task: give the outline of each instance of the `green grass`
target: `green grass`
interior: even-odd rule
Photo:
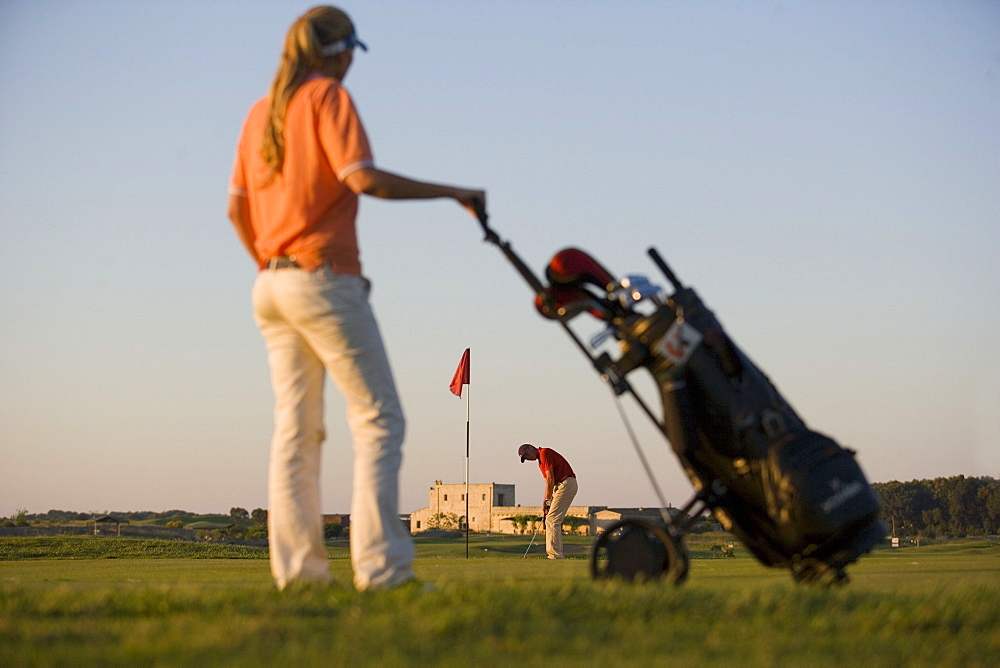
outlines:
[[[219,559],[267,559],[267,548],[246,545],[155,539],[131,538],[115,538],[69,535],[46,537],[20,537],[0,539],[0,561],[46,558],[65,559],[190,558]]]
[[[755,666],[934,665],[991,666],[1000,664],[1000,545],[974,541],[876,552],[851,568],[852,584],[834,589],[795,585],[786,571],[765,568],[739,551],[736,559],[694,558],[688,583],[679,589],[658,582],[641,585],[590,581],[585,554],[589,539],[569,538],[570,548],[581,556],[556,562],[543,559],[536,539],[532,554],[523,559],[529,537],[472,537],[467,560],[464,540],[418,540],[417,574],[434,588],[413,587],[382,593],[359,593],[350,588],[350,565],[344,542],[330,544],[331,569],[339,584],[278,593],[272,588],[265,551],[226,545],[85,537],[0,540],[0,665],[181,665],[272,666],[357,665],[517,666],[633,665],[674,666],[737,665]],[[696,557],[708,553],[708,543],[692,546]],[[220,559],[217,550],[234,550]]]

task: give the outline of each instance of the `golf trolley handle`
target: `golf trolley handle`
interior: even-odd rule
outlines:
[[[683,290],[683,285],[682,284],[654,247],[650,247],[647,252],[648,254],[657,266],[673,286],[676,291]]]
[[[544,300],[550,299],[548,292],[545,287],[538,279],[531,270],[512,249],[509,242],[501,240],[499,236],[488,224],[488,217],[483,202],[477,199],[473,201],[473,207],[485,234],[484,240],[497,246],[534,291],[537,296]]]
[[[483,201],[477,198],[472,201],[472,206],[483,230],[485,235],[484,241],[497,243],[499,239],[498,235],[488,226],[488,218]]]
[[[496,245],[534,291],[536,296],[544,305],[552,307],[552,297],[549,291],[534,274],[519,256],[512,249],[509,242],[501,240],[498,234],[488,226],[488,216],[482,203],[474,200],[473,207],[485,234],[484,241]],[[591,354],[586,345],[568,325],[568,318],[559,314],[555,318],[584,356],[590,360],[596,371],[612,384],[617,395],[629,390],[629,386],[626,380],[615,375],[612,379],[606,364],[606,356],[595,357]]]

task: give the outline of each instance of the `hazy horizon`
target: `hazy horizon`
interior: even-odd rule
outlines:
[[[52,511],[72,513],[100,515],[109,514],[152,513],[161,514],[173,511],[187,512],[196,515],[218,515],[229,516],[231,510],[242,506],[231,506],[229,510],[207,511],[196,511],[179,507],[168,507],[161,510],[157,510],[148,508],[138,509],[107,508],[102,510],[80,510],[64,508],[52,508],[42,511],[34,511],[28,510],[27,515],[44,515]],[[574,501],[573,506],[585,506],[615,508],[659,508],[659,505],[626,505],[611,503],[578,503]],[[350,515],[350,510],[336,510],[328,511],[324,510],[323,515]],[[405,515],[428,507],[426,500],[424,505],[416,508],[408,509],[400,508],[400,514]],[[512,506],[495,506],[498,507],[540,507],[540,503],[517,503]],[[668,500],[668,507],[680,507],[691,499],[685,498],[683,503],[675,503]],[[910,480],[892,480],[878,481],[872,480],[871,483],[904,482],[913,482]],[[242,507],[249,512],[259,509],[268,510],[266,506],[252,508]],[[964,476],[969,477],[998,479],[992,476]],[[443,480],[443,484],[464,485],[464,481],[457,483],[449,483]],[[470,485],[485,484],[489,483],[471,482]],[[944,478],[952,476],[936,476]],[[509,484],[497,482],[496,484]],[[517,493],[515,484],[515,495]]]
[[[346,82],[367,127],[379,167],[424,179],[488,189],[491,224],[539,275],[552,254],[568,245],[586,249],[615,274],[640,273],[663,283],[645,250],[655,245],[684,282],[694,287],[741,347],[764,370],[811,427],[854,449],[870,481],[1000,475],[1000,2],[944,0],[767,3],[667,1],[504,3],[370,1],[344,4],[370,51],[357,54]],[[169,2],[9,0],[0,4],[0,236],[4,270],[0,302],[0,516],[50,510],[264,508],[272,403],[264,345],[251,317],[252,266],[226,217],[227,188],[237,136],[248,108],[270,85],[287,28],[311,3],[276,1]],[[471,480],[515,484],[522,504],[543,491],[538,468],[518,461],[515,447],[526,441],[561,451],[579,475],[579,505],[654,506],[658,503],[619,417],[612,395],[557,325],[537,316],[531,292],[470,216],[450,202],[387,202],[364,198],[358,220],[362,262],[407,417],[400,512],[422,508],[433,480],[464,482],[466,403],[447,388],[464,349],[471,348]],[[328,386],[321,506],[326,513],[349,512],[352,458],[340,397]],[[628,401],[629,417],[669,503],[683,504],[692,489],[667,444]],[[579,319],[585,340],[601,327]]]

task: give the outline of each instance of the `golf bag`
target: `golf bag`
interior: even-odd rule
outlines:
[[[629,579],[667,576],[678,584],[687,577],[688,561],[682,538],[706,509],[764,565],[789,569],[797,581],[846,581],[845,567],[873,548],[888,532],[880,516],[880,503],[851,451],[809,428],[760,369],[739,348],[693,289],[683,286],[653,248],[648,252],[674,289],[669,297],[642,276],[616,278],[586,252],[575,249],[560,250],[547,265],[544,285],[509,247],[488,227],[484,211],[479,213],[487,241],[497,245],[534,290],[536,307],[543,316],[559,321],[617,395],[630,393],[669,442],[696,492],[675,518],[664,515],[664,524],[627,519],[602,533],[591,553],[591,569],[594,577],[621,576]],[[584,313],[606,324],[605,335],[617,340],[619,354],[613,359],[610,353],[591,354],[603,337],[597,337],[588,347],[569,326],[569,322]],[[631,387],[627,376],[640,368],[653,375],[663,409],[659,417]]]

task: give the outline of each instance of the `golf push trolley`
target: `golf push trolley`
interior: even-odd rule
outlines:
[[[536,308],[545,317],[558,321],[616,395],[630,394],[669,442],[696,493],[673,517],[662,511],[662,523],[627,518],[607,528],[597,539],[589,559],[594,578],[619,577],[630,580],[664,578],[678,585],[686,579],[689,563],[683,537],[707,510],[764,565],[789,569],[797,582],[846,583],[845,567],[873,548],[887,534],[878,499],[854,457],[854,452],[808,428],[761,370],[737,347],[714,315],[691,288],[683,285],[653,247],[647,252],[674,290],[669,296],[642,276],[616,278],[587,253],[571,247],[557,252],[545,270],[545,285],[489,225],[484,209],[476,211],[488,242],[497,246],[534,291]],[[628,381],[629,374],[641,368],[651,374],[662,397],[662,417],[658,417]],[[605,324],[605,330],[585,344],[568,324],[584,313]],[[618,354],[595,353],[608,336],[618,341]],[[663,506],[665,502],[637,441],[636,448]]]

